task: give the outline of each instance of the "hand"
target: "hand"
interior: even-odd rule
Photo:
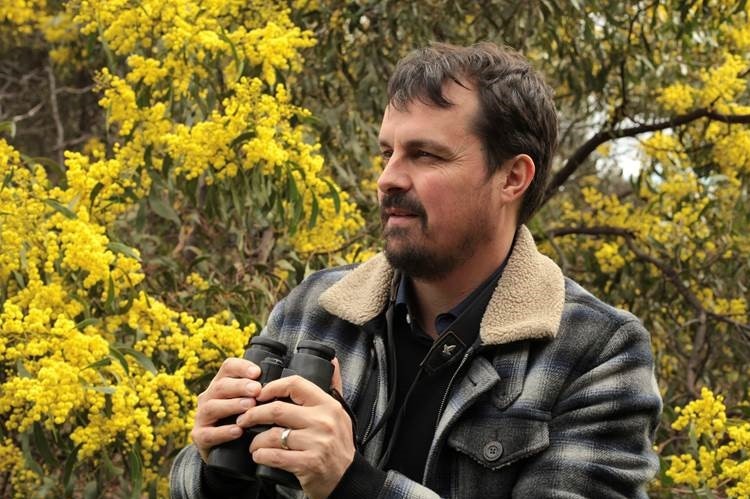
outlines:
[[[292,376],[273,381],[264,386],[258,398],[258,402],[287,398],[291,399],[294,404],[278,400],[253,407],[238,419],[237,423],[244,427],[260,424],[272,424],[277,426],[256,436],[250,448],[255,462],[291,472],[298,478],[305,493],[313,499],[328,497],[334,489],[353,460],[355,452],[351,419],[338,401],[311,382],[299,376]],[[338,361],[334,359],[333,387],[341,393],[342,385]],[[290,450],[281,449],[281,433],[286,428],[292,429],[287,441]]]
[[[191,436],[204,462],[207,462],[209,450],[216,445],[236,439],[242,434],[243,430],[239,425],[233,424],[214,426],[216,422],[226,417],[240,414],[255,406],[257,397],[261,390],[260,382],[255,381],[260,375],[260,368],[251,362],[241,358],[229,358],[224,362],[206,390],[199,395],[194,425]]]

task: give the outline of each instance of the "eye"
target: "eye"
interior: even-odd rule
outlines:
[[[383,160],[387,162],[391,157],[393,153],[393,151],[391,150],[385,149],[381,151],[381,156],[383,159]]]
[[[430,152],[423,150],[415,150],[412,155],[416,159],[420,159],[432,161],[436,161],[441,159],[440,157]]]

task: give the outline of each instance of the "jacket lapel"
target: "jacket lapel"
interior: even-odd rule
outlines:
[[[521,226],[511,255],[486,310],[481,323],[479,336],[482,344],[491,345],[502,344],[525,339],[555,337],[562,313],[565,289],[564,278],[560,269],[552,260],[538,252],[530,232],[525,226]],[[387,305],[394,273],[384,254],[380,253],[350,272],[323,293],[319,300],[320,305],[330,313],[356,325],[361,326],[381,313]]]

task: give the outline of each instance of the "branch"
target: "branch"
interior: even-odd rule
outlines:
[[[50,100],[52,115],[54,121],[57,134],[55,149],[58,155],[57,162],[62,165],[64,161],[63,151],[65,142],[64,130],[59,111],[57,98],[56,83],[51,63],[44,68],[47,70],[50,94]]]
[[[608,235],[621,236],[629,238],[633,238],[635,236],[633,232],[629,230],[620,228],[599,226],[600,227],[568,227],[552,229],[545,231],[545,234],[550,238],[559,237],[569,235]]]
[[[36,115],[39,110],[41,109],[44,104],[43,100],[25,113],[20,115],[13,116],[11,119],[12,122],[17,123],[24,120],[32,117]]]
[[[676,116],[668,120],[654,123],[625,128],[600,131],[579,147],[567,161],[561,170],[555,173],[547,188],[543,202],[544,205],[575,172],[578,168],[597,147],[608,141],[626,137],[633,137],[643,133],[658,131],[687,124],[702,118],[707,118],[711,120],[731,124],[750,124],[750,114],[742,115],[729,115],[717,113],[708,108],[700,108],[686,114]]]
[[[71,87],[67,86],[63,87],[58,87],[56,90],[57,93],[64,93],[75,94],[79,95],[88,93],[94,89],[94,85],[88,85],[88,86],[77,88],[79,87]]]
[[[586,235],[607,235],[620,236],[625,238],[628,248],[641,260],[650,263],[659,269],[662,273],[677,289],[678,291],[695,310],[700,313],[706,314],[707,312],[698,298],[681,280],[676,270],[667,264],[644,252],[637,247],[634,242],[635,236],[632,231],[625,229],[614,227],[598,226],[600,227],[570,227],[551,229],[545,233],[550,237],[556,237],[575,234]]]

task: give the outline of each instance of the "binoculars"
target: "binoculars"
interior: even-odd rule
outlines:
[[[261,370],[259,381],[262,385],[283,377],[298,375],[312,382],[325,391],[329,391],[334,368],[331,362],[335,355],[334,349],[320,342],[304,340],[298,344],[296,353],[285,363],[287,348],[283,343],[263,337],[254,337],[243,357],[259,366]],[[239,438],[214,447],[210,450],[207,465],[220,472],[230,476],[248,481],[259,480],[264,485],[268,486],[277,484],[298,489],[302,488],[296,477],[287,471],[254,463],[249,448],[254,437],[271,427],[266,425],[258,425],[245,430]],[[218,425],[232,424],[235,420],[235,415],[218,421]]]

